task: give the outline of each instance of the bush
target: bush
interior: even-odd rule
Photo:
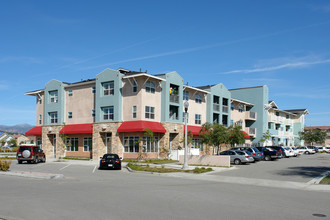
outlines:
[[[0,159],[0,171],[5,171],[9,170],[11,163],[11,161],[4,160]]]

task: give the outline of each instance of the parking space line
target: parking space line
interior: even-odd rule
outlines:
[[[62,170],[70,166],[71,164],[66,165],[68,166],[63,167],[60,169],[58,170]]]
[[[95,165],[95,166],[92,173],[94,173],[98,165]]]

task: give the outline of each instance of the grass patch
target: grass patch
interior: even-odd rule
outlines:
[[[141,160],[127,159],[123,159],[122,162],[135,163],[146,163],[161,164],[176,163],[180,161],[168,159],[151,159]]]
[[[152,172],[163,173],[180,172],[193,173],[197,174],[202,173],[213,171],[213,169],[212,168],[208,168],[202,167],[201,168],[197,167],[195,169],[191,170],[186,170],[170,168],[165,168],[164,166],[158,167],[152,167],[148,165],[139,165],[132,163],[128,163],[127,166],[133,170],[138,171]]]
[[[321,180],[319,184],[321,184],[330,185],[330,176],[327,176],[325,177]]]

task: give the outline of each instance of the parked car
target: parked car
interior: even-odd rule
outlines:
[[[269,161],[273,159],[280,159],[281,157],[280,153],[276,150],[270,148],[262,147],[256,147],[258,150],[263,152],[264,156],[264,160]]]
[[[318,152],[323,153],[321,152],[326,152],[326,147],[320,146],[316,147],[318,148]]]
[[[330,147],[325,147],[325,152],[330,153]]]
[[[251,156],[247,153],[243,151],[233,150],[228,150],[220,153],[220,155],[226,155],[230,156],[230,162],[235,164],[236,165],[254,162],[254,160],[252,156]]]
[[[258,150],[257,148],[253,147],[234,147],[230,149],[233,150],[239,150],[249,152],[251,153],[255,161],[259,161],[263,159],[264,159],[263,153]]]
[[[317,147],[315,146],[306,146],[310,149],[314,149],[316,154],[317,153],[319,152],[319,151]]]
[[[100,157],[101,160],[100,161],[99,169],[116,169],[121,170],[121,158],[116,154],[104,154],[103,157]]]
[[[297,156],[297,154],[296,156],[294,150],[289,147],[284,147],[282,148],[286,151],[285,152],[286,157],[292,157]]]
[[[298,156],[304,153],[303,152],[303,151],[296,148],[295,147],[291,147],[294,151],[294,153]]]
[[[20,146],[16,154],[16,158],[17,158],[19,164],[22,164],[23,161],[28,161],[26,162],[30,163],[32,162],[36,164],[40,161],[44,163],[45,161],[46,163],[46,158],[45,154],[41,148],[37,146],[33,146],[24,145]]]
[[[296,148],[301,151],[305,154],[315,154],[316,152],[314,148],[314,147],[301,146],[301,147]]]
[[[276,150],[280,152],[282,156],[283,157],[287,157],[285,153],[285,151],[283,147],[277,146],[268,146],[268,148],[271,148]]]

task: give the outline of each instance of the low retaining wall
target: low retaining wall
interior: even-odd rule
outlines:
[[[188,165],[201,165],[220,166],[225,166],[230,167],[230,156],[225,156],[207,155],[196,156],[192,155],[188,155]],[[179,162],[183,164],[184,162],[184,156],[180,155],[180,157]]]

